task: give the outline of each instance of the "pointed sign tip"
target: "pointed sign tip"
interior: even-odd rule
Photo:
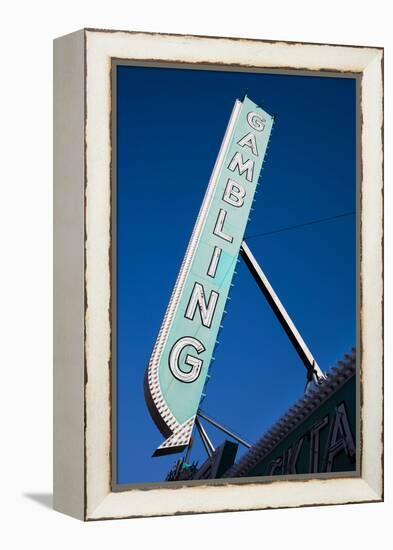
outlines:
[[[189,444],[195,420],[195,415],[190,418],[183,424],[179,424],[174,431],[153,453],[152,457],[160,456],[182,452]]]

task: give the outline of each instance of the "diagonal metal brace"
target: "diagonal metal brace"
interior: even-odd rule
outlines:
[[[208,456],[211,458],[213,455],[215,451],[215,449],[207,434],[198,417],[197,415],[195,418],[195,425],[197,429],[204,447]]]
[[[312,379],[317,384],[326,379],[326,375],[321,370],[306,344],[298,331],[283,305],[274,291],[266,276],[244,240],[240,249],[240,253],[242,257],[277,318],[307,370],[307,377],[306,390]]]
[[[253,444],[247,441],[236,434],[231,430],[227,428],[215,420],[208,416],[200,408],[197,413],[197,415],[205,420],[212,425],[220,430],[224,433],[230,436],[238,442],[247,448],[252,448]]]

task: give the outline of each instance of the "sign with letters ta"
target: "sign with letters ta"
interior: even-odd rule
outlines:
[[[152,417],[165,439],[152,456],[181,452],[189,443],[196,416],[207,379],[233,276],[263,162],[274,118],[246,97],[241,101],[236,100],[227,128],[176,282],[145,375],[145,398]]]

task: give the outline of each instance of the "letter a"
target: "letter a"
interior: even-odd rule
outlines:
[[[252,153],[256,156],[258,156],[258,152],[257,147],[255,135],[251,132],[250,132],[242,138],[238,143],[239,146],[244,147],[246,146],[251,148]]]

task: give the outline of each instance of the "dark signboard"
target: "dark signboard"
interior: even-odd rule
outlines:
[[[356,374],[355,354],[354,352],[329,373],[328,378],[298,401],[240,460],[225,472],[224,477],[266,476],[334,472],[348,472],[356,470]]]
[[[340,471],[340,472],[356,470],[355,416],[351,412],[355,410],[355,377],[354,376],[312,414],[296,429],[281,442],[265,458],[249,471],[248,476],[267,475],[280,475]]]

